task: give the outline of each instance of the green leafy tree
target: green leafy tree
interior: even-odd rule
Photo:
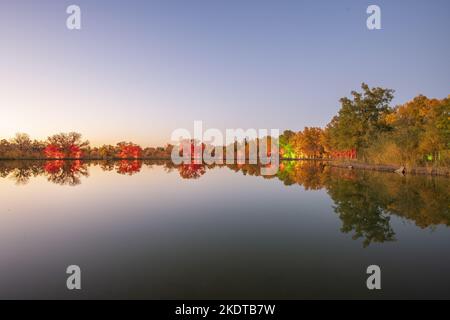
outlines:
[[[377,87],[371,89],[366,83],[361,84],[362,92],[351,91],[352,99],[345,97],[340,99],[341,107],[337,116],[332,119],[326,129],[327,141],[330,147],[336,150],[340,150],[356,148],[360,154],[364,155],[364,149],[368,148],[378,135],[391,129],[386,120],[386,116],[392,112],[392,108],[389,105],[393,97],[394,90]]]

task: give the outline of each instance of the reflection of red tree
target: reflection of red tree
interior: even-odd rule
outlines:
[[[189,164],[187,165],[182,165],[178,168],[179,170],[180,176],[185,179],[196,179],[205,174],[206,170],[204,165],[198,164]]]
[[[75,160],[77,161],[73,161],[70,167],[70,171],[73,173],[79,172],[82,168],[82,162],[79,160]]]
[[[119,166],[117,170],[118,173],[121,174],[125,174],[132,175],[136,173],[140,172],[142,166],[142,162],[137,160],[131,161],[123,160],[119,162]]]
[[[55,160],[51,161],[46,161],[45,165],[44,166],[44,171],[49,174],[55,174],[61,171],[62,170],[66,171],[68,173],[77,173],[83,170],[82,163],[80,160],[72,161],[71,162],[62,160]]]
[[[44,168],[45,173],[48,175],[48,180],[54,183],[62,185],[76,185],[80,184],[80,176],[88,176],[87,166],[79,160],[72,161],[62,160],[52,160],[50,161],[46,161]]]
[[[56,160],[54,161],[47,161],[44,166],[44,170],[49,174],[54,174],[58,172],[62,169],[64,165],[64,161],[60,160]]]
[[[54,159],[62,159],[64,158],[79,159],[82,157],[82,153],[81,148],[75,145],[70,146],[69,149],[68,154],[65,154],[63,150],[60,148],[54,145],[51,144],[46,146],[44,150],[44,154],[45,154],[47,158]]]
[[[128,159],[132,158],[136,159],[141,157],[142,149],[141,147],[136,145],[130,144],[122,144],[124,145],[120,145],[120,151],[118,155],[119,158],[124,159]]]

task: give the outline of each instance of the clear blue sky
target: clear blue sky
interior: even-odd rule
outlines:
[[[77,0],[63,1],[39,1],[3,0],[0,4],[0,109],[0,138],[10,137],[19,130],[42,139],[52,133],[75,130],[81,132],[95,144],[132,140],[143,145],[162,145],[169,140],[171,131],[179,127],[192,128],[194,120],[203,120],[206,127],[227,128],[272,128],[300,130],[305,126],[324,126],[338,110],[340,97],[347,96],[363,82],[396,90],[394,103],[402,103],[421,93],[431,97],[444,98],[450,93],[450,0],[413,1],[368,1],[358,0],[330,1],[198,0],[122,1]],[[71,4],[80,5],[82,12],[82,31],[71,31],[66,28],[66,7]],[[366,9],[369,4],[378,4],[382,11],[382,30],[370,31],[366,28]]]

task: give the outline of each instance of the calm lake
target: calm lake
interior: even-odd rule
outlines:
[[[450,298],[450,179],[443,177],[416,176],[333,168],[317,162],[282,162],[277,176],[262,177],[257,165],[231,166],[175,166],[169,162],[151,161],[91,162],[87,163],[56,161],[42,162],[0,161],[0,298],[57,298],[68,299],[91,298],[210,299],[390,298]],[[82,270],[82,289],[69,291],[66,287],[66,267],[77,264]],[[373,264],[380,266],[382,290],[369,291],[366,286],[366,268]]]

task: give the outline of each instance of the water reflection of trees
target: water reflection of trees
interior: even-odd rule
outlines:
[[[89,177],[88,169],[88,165],[79,160],[73,161],[54,160],[52,161],[46,161],[44,165],[44,171],[47,178],[50,182],[61,185],[66,185],[75,186],[81,184],[81,177]]]
[[[307,190],[318,190],[324,187],[323,174],[324,164],[320,162],[304,161],[287,161],[281,163],[278,174],[278,178],[283,181],[285,185],[289,185],[298,184],[303,186]]]
[[[386,193],[382,185],[367,176],[367,172],[360,177],[356,176],[353,171],[348,171],[336,170],[337,172],[329,174],[325,174],[325,185],[328,193],[335,203],[334,209],[343,223],[341,230],[346,233],[353,233],[353,239],[363,238],[363,246],[367,246],[373,242],[382,242],[394,240],[395,234],[390,224],[390,216],[387,208],[391,201],[390,195]]]
[[[353,239],[362,239],[364,247],[376,242],[380,243],[395,240],[395,233],[391,225],[390,220],[392,215],[412,221],[420,228],[433,228],[439,225],[450,226],[450,185],[446,177],[429,177],[408,175],[404,177],[393,174],[370,171],[350,170],[330,167],[325,163],[310,161],[286,161],[281,163],[277,176],[286,186],[300,185],[306,190],[314,190],[325,189],[330,196],[334,203],[333,209],[339,217],[342,223],[341,231],[352,234]],[[252,175],[259,176],[261,172],[257,166],[245,165],[228,166],[234,171]]]
[[[27,184],[30,178],[39,176],[43,174],[43,167],[42,162],[30,161],[0,161],[0,177],[3,178],[7,177],[13,180],[19,185],[23,185]]]
[[[205,165],[201,164],[183,164],[177,167],[180,175],[183,179],[197,179],[199,178],[206,173],[206,170]]]
[[[7,177],[13,180],[19,185],[26,185],[32,177],[45,176],[49,182],[61,185],[77,185],[81,183],[80,177],[88,177],[88,165],[80,161],[73,161],[53,160],[51,161],[0,161],[0,177],[5,178]]]
[[[140,172],[142,167],[142,161],[136,160],[122,160],[118,162],[116,162],[117,166],[117,173],[127,175],[132,175]]]
[[[392,214],[411,221],[421,228],[433,228],[439,225],[450,226],[450,185],[445,177],[404,176],[370,171],[350,170],[330,167],[324,163],[309,161],[289,161],[280,163],[280,169],[276,176],[261,176],[261,166],[244,164],[220,165],[235,172],[248,176],[259,176],[265,179],[278,179],[288,186],[301,186],[306,190],[314,190],[325,189],[334,203],[333,209],[342,222],[342,232],[350,233],[354,239],[361,239],[364,246],[377,242],[394,241],[396,236],[390,221]],[[199,164],[183,165],[175,165],[169,161],[144,161],[134,160],[112,161],[95,161],[89,162],[57,160],[53,161],[0,161],[0,178],[8,178],[21,185],[26,184],[32,177],[45,176],[49,182],[61,185],[79,185],[82,177],[88,177],[88,166],[98,166],[105,171],[114,171],[120,174],[131,175],[139,173],[143,166],[152,167],[161,167],[167,172],[177,172],[182,179],[199,179],[210,169],[217,166]]]

